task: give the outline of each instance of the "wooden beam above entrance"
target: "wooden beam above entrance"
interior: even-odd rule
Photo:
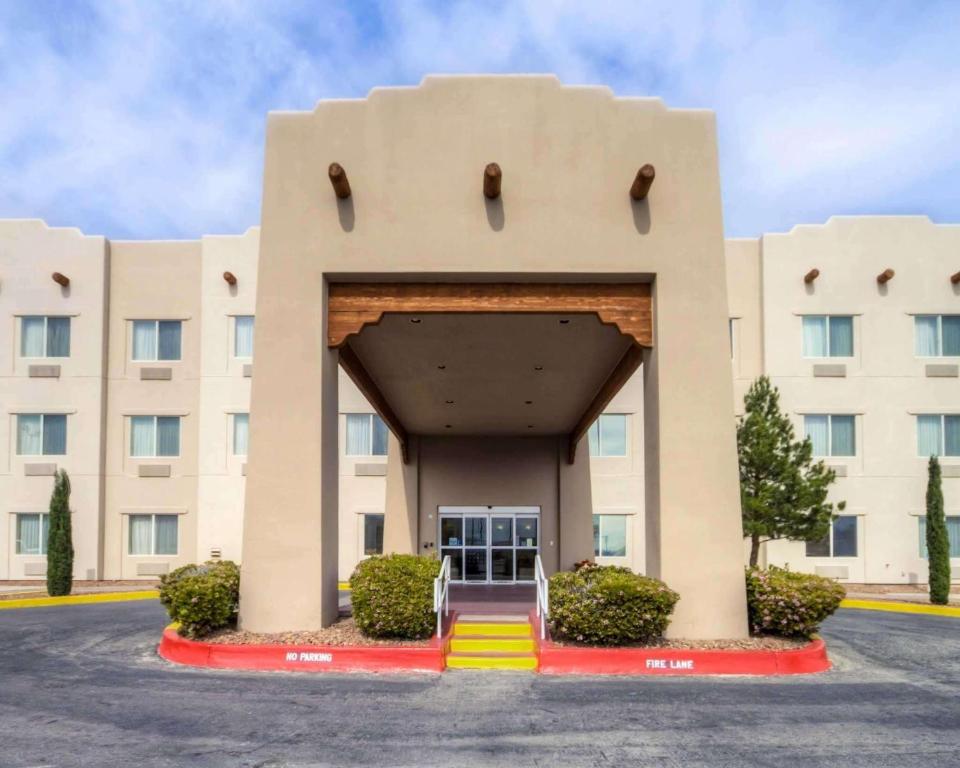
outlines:
[[[634,343],[625,353],[603,384],[595,397],[579,420],[569,436],[568,453],[568,463],[573,464],[575,460],[577,445],[595,421],[617,393],[625,384],[641,364],[643,355],[643,348]]]
[[[386,312],[418,314],[439,313],[594,313],[603,323],[613,325],[640,347],[653,347],[651,288],[648,283],[332,283],[328,289],[328,346],[342,349],[351,335],[360,333],[366,325],[377,324]]]
[[[367,399],[400,443],[403,462],[408,464],[408,446],[409,440],[407,431],[396,415],[381,391],[351,347],[347,343],[339,348],[339,362],[341,366],[354,383]]]

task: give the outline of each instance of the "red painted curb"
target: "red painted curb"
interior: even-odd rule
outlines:
[[[441,672],[445,666],[444,650],[446,638],[441,642],[434,639],[429,646],[417,647],[387,646],[343,646],[259,645],[229,645],[190,640],[179,636],[173,629],[165,629],[158,647],[158,654],[167,661],[197,667],[229,669],[326,672],[410,672]]]
[[[680,649],[559,647],[549,640],[540,640],[538,618],[531,615],[538,646],[539,672],[543,674],[626,675],[757,675],[764,676],[817,673],[828,670],[831,666],[823,640],[817,639],[798,649],[788,650],[692,650]]]

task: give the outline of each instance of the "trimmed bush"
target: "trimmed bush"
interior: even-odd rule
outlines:
[[[357,627],[364,635],[374,638],[417,639],[429,637],[435,629],[436,617],[433,608],[433,581],[439,575],[440,563],[435,557],[414,555],[393,554],[385,556],[374,556],[360,562],[350,578],[352,612]]]
[[[553,575],[549,580],[550,623],[552,635],[559,639],[592,645],[613,646],[643,643],[661,636],[669,623],[671,613],[680,596],[661,581],[634,573],[625,567],[599,566],[592,564],[581,566],[576,572],[560,572]]]
[[[180,623],[179,634],[189,638],[201,638],[218,629],[235,625],[238,610],[240,573],[239,567],[233,561],[209,561],[201,565],[191,564],[177,569],[161,577],[160,601],[166,608],[171,619]]]
[[[72,543],[72,525],[70,507],[71,486],[67,472],[61,468],[56,474],[54,487],[49,506],[49,529],[47,547],[47,591],[50,596],[64,596],[71,594],[73,577],[74,549]]]
[[[757,634],[765,633],[791,637],[809,637],[814,634],[825,619],[835,612],[846,593],[843,586],[825,577],[795,572],[775,567],[764,570],[755,568],[746,570],[746,584],[750,630]]]

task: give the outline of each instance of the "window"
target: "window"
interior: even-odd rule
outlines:
[[[598,457],[609,457],[626,456],[626,424],[627,418],[625,414],[602,414],[589,429],[588,434],[590,456]]]
[[[17,418],[18,423],[17,436],[17,454],[27,456],[54,455],[66,455],[66,415],[58,414],[20,414]]]
[[[926,458],[932,456],[942,456],[953,457],[960,456],[960,415],[952,415],[934,414],[934,415],[917,415],[918,456]]]
[[[346,456],[387,456],[387,448],[388,430],[382,419],[377,414],[346,414]]]
[[[803,357],[851,357],[853,353],[853,316],[806,315],[802,317],[803,339]]]
[[[594,555],[600,557],[626,557],[627,515],[606,515],[594,514],[593,519],[594,549]]]
[[[920,357],[960,356],[960,315],[917,315],[915,319],[915,354]]]
[[[249,431],[249,413],[238,413],[233,415],[233,424],[234,428],[233,437],[233,455],[244,456],[248,455]]]
[[[49,530],[49,515],[45,513],[23,513],[16,515],[16,545],[15,550],[16,554],[29,555],[46,555]]]
[[[135,320],[133,324],[133,361],[172,361],[181,359],[181,321]]]
[[[384,514],[363,514],[364,532],[364,555],[366,556],[383,554]]]
[[[946,522],[949,545],[949,557],[954,558],[960,558],[960,516],[946,516]],[[926,540],[926,517],[922,515],[919,519],[919,550],[921,558],[926,559],[928,556]]]
[[[735,323],[735,318],[728,318],[728,330],[730,353],[730,357],[734,359],[734,345]]]
[[[804,422],[805,436],[811,440],[814,457],[851,457],[856,455],[855,426],[855,417],[851,415],[804,415]]]
[[[30,358],[56,357],[65,358],[70,356],[70,317],[25,316],[21,320],[21,357]]]
[[[131,420],[131,449],[130,456],[136,458],[169,457],[179,456],[180,450],[180,416],[133,416]]]
[[[857,557],[857,529],[858,525],[856,516],[847,515],[837,517],[833,520],[829,534],[821,540],[806,543],[806,557]]]
[[[253,354],[254,336],[254,316],[236,316],[235,321],[234,348],[234,356],[238,358],[252,358]]]
[[[176,555],[178,548],[178,516],[166,514],[129,515],[129,530],[128,553],[132,555]]]

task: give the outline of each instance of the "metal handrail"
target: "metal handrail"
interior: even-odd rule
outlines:
[[[535,560],[535,578],[537,593],[537,605],[536,610],[540,625],[540,636],[541,640],[545,639],[547,621],[549,617],[549,583],[545,575],[540,555],[537,554]]]
[[[434,580],[434,601],[433,608],[437,615],[437,637],[442,639],[443,631],[443,617],[448,615],[449,611],[449,592],[451,561],[450,555],[446,555],[443,559],[440,571],[438,575]],[[441,615],[441,608],[443,608],[443,612]]]

